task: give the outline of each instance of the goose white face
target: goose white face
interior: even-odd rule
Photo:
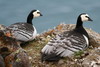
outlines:
[[[41,16],[41,14],[39,10],[35,10],[37,11],[33,12],[33,16],[34,18],[37,17]]]
[[[88,14],[83,14],[81,15],[81,19],[84,23],[84,21],[89,21],[89,19],[90,19]]]

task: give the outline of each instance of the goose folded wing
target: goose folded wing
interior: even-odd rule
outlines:
[[[51,39],[46,46],[42,49],[42,53],[50,55],[51,54],[55,54],[60,56],[63,57],[69,56],[73,54],[73,53],[84,49],[84,45],[86,45],[84,37],[81,35],[79,34],[77,37],[75,34],[71,35],[69,35],[68,31],[67,34],[62,34],[56,35],[56,37]]]

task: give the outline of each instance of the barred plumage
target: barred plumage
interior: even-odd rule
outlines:
[[[26,23],[16,23],[11,25],[7,28],[11,29],[11,30],[13,37],[17,39],[18,40],[24,41],[28,41],[34,39],[36,36],[37,32],[35,28],[35,27],[30,24]]]
[[[89,21],[91,21],[89,17],[87,14],[84,13],[80,14],[77,21],[76,28],[71,31],[66,31],[62,33],[57,35],[49,41],[46,45],[46,47],[45,45],[41,52],[42,54],[42,61],[58,61],[61,57],[65,57],[70,56],[76,52],[81,51],[79,50],[84,50],[88,47],[89,43],[89,37],[87,33],[83,27],[82,25],[83,21],[87,21],[85,20]],[[83,19],[84,16],[87,16],[88,16],[88,18],[86,17],[86,20],[85,18]]]

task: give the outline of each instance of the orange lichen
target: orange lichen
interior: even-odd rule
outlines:
[[[11,37],[13,35],[9,32],[5,33],[5,36]]]

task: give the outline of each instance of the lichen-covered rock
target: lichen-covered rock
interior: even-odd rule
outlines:
[[[0,30],[0,54],[3,56],[5,56],[15,51],[20,48],[21,48],[17,41],[15,39],[8,37],[4,35],[3,31]]]
[[[23,50],[20,46],[20,44],[16,39],[6,36],[6,33],[8,31],[9,33],[9,30],[5,29],[7,28],[5,26],[1,25],[0,26],[0,67],[31,67],[31,63],[30,62],[29,57],[26,52],[26,51]],[[5,30],[7,30],[7,31],[5,33]]]
[[[5,57],[5,59],[6,67],[31,67],[31,63],[29,57],[26,52],[26,51],[22,49],[19,49],[9,55]]]
[[[100,67],[100,46],[99,48],[95,48],[89,51],[89,55],[87,57],[83,58],[83,62],[81,63],[85,66],[83,67]]]
[[[95,32],[96,31],[94,31],[90,29],[86,29],[89,35],[90,39],[90,45],[92,45],[94,47],[100,47],[100,34]]]
[[[5,26],[0,24],[0,31],[3,31],[4,35],[10,37],[14,38],[13,37],[11,33],[11,29],[9,29],[9,28]]]
[[[89,35],[90,39],[90,45],[88,49],[82,52],[76,53],[77,54],[73,57],[65,58],[60,61],[62,62],[54,63],[41,63],[41,62],[40,58],[41,59],[40,55],[41,57],[40,52],[41,50],[48,41],[56,35],[65,31],[73,30],[75,27],[75,25],[73,24],[61,24],[59,25],[53,29],[49,30],[46,32],[44,32],[38,36],[35,40],[28,43],[28,45],[27,45],[24,47],[23,47],[27,52],[27,53],[23,50],[22,49],[14,39],[7,37],[5,37],[4,33],[0,32],[0,54],[5,54],[3,55],[7,54],[7,56],[5,56],[6,66],[11,67],[22,67],[22,66],[24,67],[23,65],[27,63],[27,65],[24,65],[28,67],[29,63],[30,65],[30,61],[31,61],[33,67],[100,67],[100,34],[95,32],[96,31],[90,30],[92,29],[85,28],[87,31]],[[29,55],[31,59],[32,60],[29,60]],[[28,56],[27,54],[28,52]],[[25,58],[27,59],[24,59]],[[28,61],[25,61],[26,60]]]

